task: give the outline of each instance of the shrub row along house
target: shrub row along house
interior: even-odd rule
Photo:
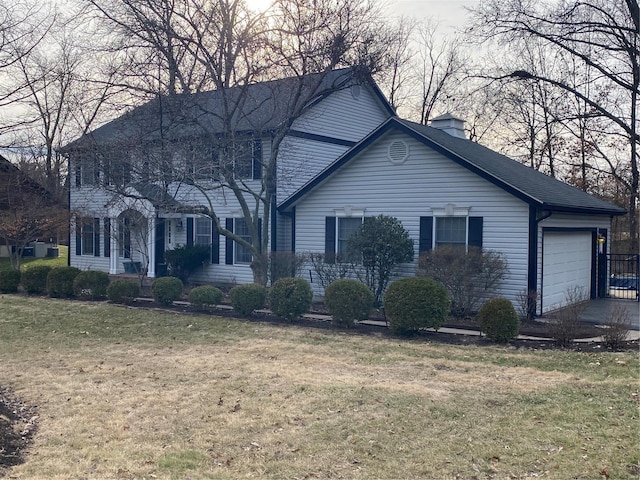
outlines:
[[[502,253],[509,268],[499,293],[514,301],[524,291],[539,292],[538,314],[562,305],[567,288],[583,288],[592,298],[602,294],[607,272],[598,272],[597,252],[607,247],[612,217],[625,211],[464,138],[463,121],[447,114],[424,126],[398,118],[371,78],[347,68],[303,77],[259,83],[240,88],[155,99],[73,142],[63,150],[70,160],[72,228],[69,265],[120,274],[133,259],[151,278],[163,274],[164,252],[182,245],[207,245],[212,249],[209,261],[190,278],[197,283],[246,283],[266,279],[263,252],[323,252],[325,262],[334,262],[345,249],[349,236],[366,218],[382,214],[398,218],[414,239],[416,260],[402,269],[407,275],[414,274],[419,254],[442,245],[479,246]],[[323,292],[309,265],[303,273],[318,295]]]

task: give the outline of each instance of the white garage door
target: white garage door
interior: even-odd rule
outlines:
[[[545,232],[543,239],[542,308],[544,312],[563,306],[566,302],[565,296],[568,289],[580,288],[588,299],[591,289],[592,257],[592,234],[588,232]]]

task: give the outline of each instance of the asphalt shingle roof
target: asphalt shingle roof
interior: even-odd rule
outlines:
[[[247,86],[189,94],[159,97],[127,113],[87,134],[64,147],[63,151],[86,148],[95,145],[116,145],[120,142],[133,141],[137,143],[165,139],[179,138],[192,135],[223,133],[229,130],[223,121],[229,121],[234,132],[268,131],[279,127],[290,115],[294,101],[301,99],[308,103],[317,102],[338,88],[344,88],[357,80],[352,68],[332,70],[325,74],[311,74],[300,78],[292,77],[252,84]],[[380,99],[391,115],[395,114],[375,84],[371,82]],[[299,97],[294,94],[302,79],[303,94]],[[224,115],[226,103],[228,113]]]
[[[363,150],[391,128],[396,128],[401,130],[460,164],[532,205],[542,209],[580,213],[619,215],[624,214],[625,210],[533,169],[468,139],[455,137],[441,130],[394,117],[383,124],[357,145],[335,161],[285,201],[280,207],[285,209],[292,205],[310,190],[323,181],[341,166]]]

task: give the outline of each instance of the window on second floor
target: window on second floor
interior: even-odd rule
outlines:
[[[214,153],[213,157],[215,165],[214,170],[214,177],[218,178],[230,175],[239,180],[258,180],[262,178],[262,144],[260,139],[253,139],[248,141],[236,142],[228,148],[223,148]]]
[[[98,183],[99,173],[97,162],[94,158],[88,157],[83,158],[77,158],[75,161],[75,181],[76,187],[95,185]]]

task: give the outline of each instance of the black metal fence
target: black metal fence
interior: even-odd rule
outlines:
[[[640,255],[636,254],[607,254],[608,288],[607,296],[614,298],[628,299],[640,301],[638,294],[639,288]]]

